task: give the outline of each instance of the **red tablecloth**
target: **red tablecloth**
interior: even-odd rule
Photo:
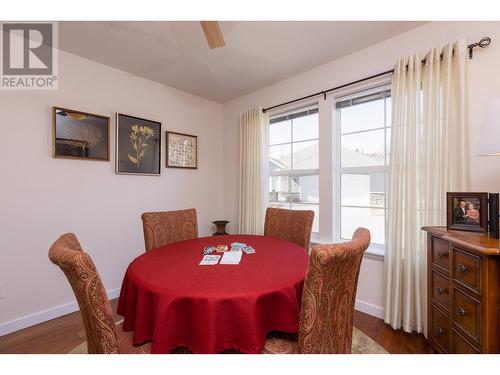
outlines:
[[[138,257],[129,265],[122,284],[117,312],[124,317],[124,331],[134,330],[133,341],[136,345],[152,340],[152,353],[168,353],[179,346],[187,347],[195,353],[219,353],[228,349],[237,349],[246,353],[260,353],[264,346],[266,334],[274,330],[289,332],[298,332],[299,311],[308,258],[304,249],[287,241],[260,236],[244,235],[230,235],[200,238],[177,243],[152,250]],[[229,244],[233,242],[243,242],[255,248],[256,254],[243,254],[239,265],[226,265],[200,266],[203,248],[208,245]]]

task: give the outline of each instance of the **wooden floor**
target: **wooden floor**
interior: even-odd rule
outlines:
[[[394,330],[390,325],[385,324],[383,320],[355,310],[354,321],[354,326],[387,350],[390,354],[428,354],[433,352],[423,334],[411,333],[407,333],[401,330]]]
[[[84,341],[85,335],[81,316],[79,311],[10,334],[0,337],[0,353],[18,353],[31,354],[46,353],[50,354],[67,353]],[[399,330],[394,330],[380,319],[355,311],[354,326],[370,337],[390,353],[432,353],[424,336],[416,333],[409,334]],[[117,298],[111,301],[116,320],[122,319],[116,313]]]

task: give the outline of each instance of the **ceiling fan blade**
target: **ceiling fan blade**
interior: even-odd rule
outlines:
[[[225,44],[221,29],[217,21],[200,21],[202,27],[206,38],[209,45],[210,49],[220,48],[225,46]]]

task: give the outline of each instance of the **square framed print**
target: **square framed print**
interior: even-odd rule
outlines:
[[[52,152],[54,158],[69,158],[108,161],[110,160],[110,150],[109,117],[58,107],[53,107],[53,123]]]
[[[447,192],[447,229],[482,232],[488,232],[488,193],[482,192]]]
[[[167,131],[166,134],[167,153],[166,167],[175,168],[197,169],[198,165],[198,145],[197,136],[173,132]]]
[[[116,156],[115,173],[120,174],[151,175],[161,175],[161,123],[159,122],[117,113],[116,118]]]

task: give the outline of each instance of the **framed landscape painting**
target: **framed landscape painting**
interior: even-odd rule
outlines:
[[[120,174],[153,175],[161,175],[161,164],[161,123],[132,116],[117,113],[116,122],[116,158],[115,173]]]
[[[197,136],[167,131],[166,133],[167,153],[166,167],[177,168],[197,169],[198,165],[198,145]]]
[[[53,145],[52,149],[54,158],[69,158],[95,160],[110,161],[110,155],[109,117],[73,110],[57,107],[53,107]]]

